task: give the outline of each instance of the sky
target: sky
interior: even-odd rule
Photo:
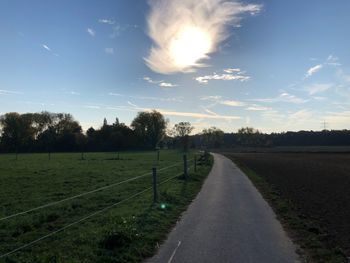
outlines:
[[[234,132],[241,127],[250,126],[265,132],[334,129],[350,129],[350,0],[327,1],[311,0],[254,0],[246,1],[202,0],[122,0],[118,1],[98,0],[27,0],[1,0],[0,5],[0,115],[9,112],[39,112],[43,111],[71,113],[80,123],[85,130],[92,126],[99,129],[105,117],[110,124],[116,119],[128,125],[139,111],[158,110],[169,120],[169,126],[182,121],[189,121],[195,128],[195,133],[214,125],[226,132]]]

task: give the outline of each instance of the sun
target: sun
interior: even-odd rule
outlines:
[[[207,57],[207,55],[210,51],[212,46],[212,42],[208,33],[198,27],[192,26],[188,26],[183,28],[172,40],[170,46],[170,54],[174,64],[183,67],[197,65],[198,61],[202,59]]]

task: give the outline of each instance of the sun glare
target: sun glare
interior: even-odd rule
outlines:
[[[172,40],[170,47],[170,53],[175,64],[181,66],[191,66],[196,65],[199,60],[205,58],[210,51],[212,43],[210,38],[208,34],[203,30],[197,27],[189,26],[180,31],[178,35]]]

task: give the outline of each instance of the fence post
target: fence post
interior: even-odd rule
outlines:
[[[197,155],[195,155],[194,158],[194,170],[196,173],[197,169]]]
[[[157,153],[157,161],[161,160],[160,159],[160,150],[158,148]]]
[[[157,191],[157,183],[156,168],[154,168],[156,167],[152,168],[153,182],[153,203],[157,203],[158,196]]]
[[[187,161],[187,155],[185,154],[183,155],[184,167],[184,178],[187,179],[188,177]]]

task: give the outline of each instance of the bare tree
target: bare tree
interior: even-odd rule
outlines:
[[[189,140],[189,136],[192,131],[193,131],[194,127],[188,122],[181,122],[179,123],[174,125],[174,128],[172,129],[171,134],[175,137],[179,138],[183,147],[183,150],[186,151],[188,150]]]

